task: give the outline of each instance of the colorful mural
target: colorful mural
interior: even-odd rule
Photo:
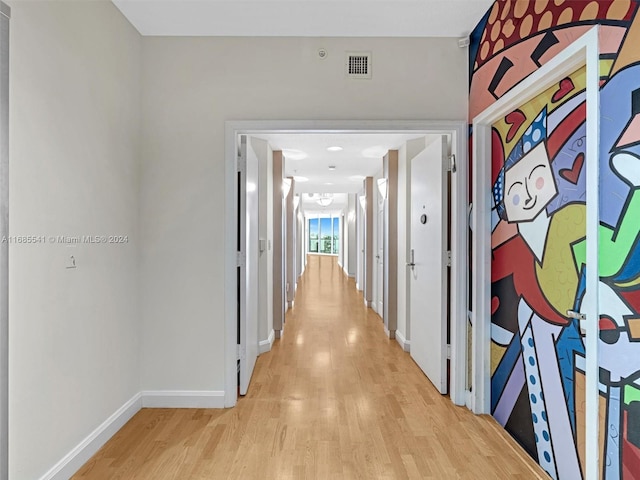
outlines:
[[[585,69],[581,68],[533,99],[523,99],[523,104],[493,125],[492,136],[492,304],[492,414],[554,479],[569,480],[584,478],[585,446],[584,341],[579,322],[568,317],[567,310],[578,310],[589,294],[585,288],[586,256],[586,187],[585,178],[586,120]],[[599,24],[600,77],[600,192],[599,273],[600,280],[599,357],[600,373],[601,477],[605,479],[640,479],[640,20],[638,0],[571,1],[567,0],[502,0],[495,2],[472,34],[470,50],[470,114],[471,119],[595,25]]]

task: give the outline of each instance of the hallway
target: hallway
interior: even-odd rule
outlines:
[[[79,479],[299,479],[306,478],[329,479],[480,478],[517,479],[548,478],[530,458],[524,454],[491,418],[475,416],[463,407],[457,407],[435,390],[417,366],[395,341],[385,337],[380,319],[372,310],[364,307],[362,295],[356,291],[354,281],[345,276],[333,256],[310,256],[307,268],[299,284],[294,308],[287,313],[284,337],[274,344],[272,351],[259,357],[248,394],[233,409],[219,410],[191,409],[143,409],[94,456],[73,478]]]

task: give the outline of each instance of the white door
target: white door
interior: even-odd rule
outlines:
[[[247,137],[242,135],[239,156],[239,173],[238,177],[239,197],[239,227],[240,240],[238,244],[240,249],[241,265],[239,273],[239,337],[240,395],[246,395],[258,354],[258,259],[259,247],[258,194],[258,159],[251,146],[247,144]]]
[[[379,316],[383,318],[384,289],[384,209],[382,205],[379,205],[377,218],[376,253],[376,267],[377,271],[376,280],[376,310]]]
[[[411,202],[410,209],[411,221],[410,228],[411,248],[408,268],[410,268],[410,292],[411,356],[441,394],[447,393],[447,292],[448,282],[447,251],[447,189],[445,161],[447,139],[443,136],[434,141],[411,161]]]

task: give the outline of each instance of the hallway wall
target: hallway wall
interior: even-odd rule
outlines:
[[[10,122],[10,235],[15,236],[33,235],[45,237],[35,244],[10,243],[9,292],[10,370],[9,479],[38,479],[97,427],[139,392],[138,233],[141,37],[110,2],[11,1]],[[75,236],[120,235],[128,237],[124,243],[66,245],[58,236]],[[78,268],[67,269],[73,254]]]
[[[141,186],[141,238],[145,248],[141,251],[142,299],[142,390],[173,389],[219,391],[224,390],[224,253],[222,231],[224,204],[224,120],[251,119],[458,119],[466,117],[466,51],[458,47],[456,39],[322,38],[176,38],[147,37],[143,39],[143,146],[142,167],[145,174]],[[364,51],[373,54],[373,80],[351,80],[344,77],[344,51]],[[322,61],[316,53],[319,47],[327,49],[328,57]]]
[[[491,399],[493,415],[555,479],[572,480],[583,477],[586,458],[596,452],[585,452],[585,407],[584,344],[577,321],[567,318],[567,309],[578,310],[584,297],[585,231],[585,69],[570,75],[532,101],[523,100],[523,105],[494,124],[492,144],[492,185],[485,186],[493,198],[492,229],[492,290]],[[495,3],[472,34],[470,50],[470,120],[592,27],[599,23],[600,81],[600,233],[599,237],[600,313],[600,464],[606,479],[637,479],[640,457],[640,331],[636,327],[640,314],[640,54],[640,18],[637,1],[623,0],[593,2],[577,1]],[[522,199],[508,193],[515,184],[508,178],[534,156],[534,150],[541,153],[535,164],[550,172],[548,177],[536,181],[536,211],[517,218],[514,210]],[[541,219],[548,224],[548,230],[540,227],[534,235],[528,225]],[[540,241],[538,249],[531,239]]]

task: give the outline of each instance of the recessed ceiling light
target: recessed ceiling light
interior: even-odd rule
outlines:
[[[336,169],[336,166],[335,165],[331,165],[327,168],[332,171]]]
[[[363,157],[368,158],[380,158],[385,157],[383,156],[387,154],[388,150],[389,149],[379,145],[377,146],[373,146],[366,149],[362,151],[362,153]]]
[[[304,159],[308,157],[308,154],[300,150],[292,149],[283,149],[282,152],[286,160],[300,160]]]
[[[342,151],[343,149],[343,147],[339,146],[332,146],[327,148],[328,151],[335,152]]]
[[[331,182],[330,182],[326,182],[325,185],[329,185],[330,186],[335,184]]]
[[[299,183],[308,182],[309,180],[309,178],[302,176],[295,176],[293,177],[296,182],[301,182]]]

